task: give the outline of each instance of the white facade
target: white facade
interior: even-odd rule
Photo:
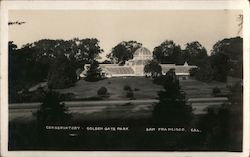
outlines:
[[[107,77],[113,77],[132,76],[144,76],[144,67],[148,62],[149,61],[153,59],[153,55],[147,48],[143,47],[138,49],[137,49],[134,54],[132,60],[126,61],[125,65],[121,66],[117,64],[100,64],[100,68],[102,69],[103,74]],[[166,64],[160,64],[162,68],[162,73],[164,74],[171,69],[175,69],[176,75],[179,76],[184,77],[188,77],[189,75],[189,71],[191,68],[195,68],[198,66],[189,66],[186,62],[184,65]],[[80,77],[85,77],[87,70],[90,65],[86,64],[84,68],[85,69],[80,75]]]

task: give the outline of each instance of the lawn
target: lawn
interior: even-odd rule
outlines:
[[[187,97],[190,98],[205,98],[214,97],[213,93],[213,89],[215,88],[219,88],[221,92],[222,95],[225,95],[229,93],[229,91],[227,87],[227,84],[222,82],[213,81],[208,83],[203,82],[190,78],[192,79],[184,80],[180,81],[181,89],[185,92]]]
[[[75,95],[75,99],[84,99],[94,97],[96,97],[98,89],[102,87],[106,87],[110,96],[106,99],[111,100],[123,100],[128,99],[126,96],[127,91],[123,90],[124,86],[129,85],[133,91],[135,99],[156,99],[158,95],[157,94],[158,91],[164,90],[162,86],[154,84],[152,78],[138,77],[113,77],[115,78],[110,78],[102,80],[95,82],[87,82],[83,80],[79,80],[74,86],[66,89],[61,89],[57,91],[64,93],[72,93]],[[191,78],[187,80],[180,80],[181,89],[186,93],[188,98],[196,98],[213,97],[212,92],[215,87],[219,87],[222,93],[228,93],[228,89],[226,87],[226,83],[216,82],[212,82],[208,83],[202,82]]]
[[[145,127],[153,127],[155,126],[152,114],[153,107],[152,104],[138,103],[129,103],[121,104],[119,103],[100,106],[96,105],[92,106],[89,105],[76,107],[70,110],[73,116],[69,124],[65,122],[64,126],[80,126],[83,130],[73,131],[67,131],[47,130],[43,127],[37,125],[34,115],[31,120],[27,115],[31,115],[31,111],[21,112],[23,118],[16,118],[11,120],[9,124],[9,150],[89,150],[132,150],[141,151],[145,150],[158,151],[205,151],[209,150],[218,151],[240,151],[242,136],[241,123],[237,123],[241,118],[241,114],[234,112],[228,122],[231,128],[235,128],[233,134],[233,138],[227,135],[220,138],[210,137],[202,133],[193,133],[189,131],[183,132],[149,132],[145,131]],[[120,77],[118,78],[110,78],[96,82],[87,82],[83,80],[79,80],[74,87],[58,90],[63,93],[74,93],[77,99],[82,99],[97,96],[97,90],[103,86],[107,88],[110,95],[109,100],[127,100],[126,91],[123,89],[125,85],[129,85],[134,92],[136,101],[140,101],[140,99],[155,99],[157,96],[157,91],[163,90],[163,87],[152,83],[152,79],[143,77]],[[201,82],[193,79],[180,81],[181,89],[186,92],[188,98],[196,98],[213,97],[212,90],[216,87],[220,89],[223,94],[228,92],[225,83],[214,82],[208,83]],[[86,127],[129,127],[129,131],[86,131]],[[200,116],[196,116],[192,126],[196,127],[196,122]],[[212,145],[207,145],[207,137],[211,138]],[[214,148],[214,143],[218,143],[217,138],[220,142]],[[86,101],[80,101],[78,102],[91,103]],[[10,112],[10,116],[13,114],[20,114]]]
[[[121,100],[128,99],[126,96],[127,91],[123,90],[124,86],[129,85],[133,91],[135,99],[153,99],[157,98],[157,91],[163,90],[163,87],[159,85],[153,84],[153,83],[151,78],[139,77],[117,77],[115,78],[110,78],[102,80],[95,82],[87,82],[83,80],[79,80],[75,85],[75,86],[65,89],[58,90],[59,92],[64,93],[71,93],[75,94],[75,98],[77,99],[81,99],[93,97],[97,96],[97,92],[99,88],[104,87],[106,87],[110,96],[109,96],[108,100]]]

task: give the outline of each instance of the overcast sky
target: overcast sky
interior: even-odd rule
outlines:
[[[209,52],[214,44],[220,39],[238,36],[242,36],[242,33],[238,34],[239,27],[238,24],[239,22],[237,18],[241,11],[237,10],[229,10],[185,11],[178,11],[176,10],[168,11],[114,11],[52,11],[38,10],[30,11],[18,10],[20,11],[9,11],[9,21],[25,21],[26,23],[22,25],[13,25],[9,26],[9,40],[12,41],[20,47],[24,44],[33,42],[42,39],[71,39],[77,37],[81,39],[84,38],[96,38],[100,41],[100,45],[106,54],[101,55],[104,56],[111,51],[112,47],[122,41],[135,40],[141,43],[151,51],[162,42],[165,40],[172,40],[183,48],[187,42],[195,41],[199,41]]]

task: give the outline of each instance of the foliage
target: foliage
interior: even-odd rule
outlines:
[[[134,91],[140,91],[140,89],[138,88],[134,88]]]
[[[99,63],[97,61],[93,61],[90,65],[90,66],[87,71],[85,79],[86,81],[93,82],[98,81],[102,79],[101,70],[100,66],[99,68]]]
[[[197,41],[193,41],[195,42],[191,42],[186,44],[186,48],[183,50],[183,54],[182,54],[185,61],[187,61],[189,65],[195,65],[200,66],[205,63],[202,62],[204,61],[202,60],[207,59],[208,56],[205,47],[204,47]]]
[[[213,47],[211,57],[211,65],[213,69],[214,73],[214,79],[220,81],[226,81],[226,77],[227,75],[235,77],[242,78],[243,70],[243,39],[240,37],[236,37],[234,38],[224,39],[220,41],[217,42]]]
[[[66,108],[64,103],[61,102],[61,97],[59,93],[55,92],[50,90],[51,91],[46,92],[45,98],[44,99],[39,109],[36,113],[35,115],[37,119],[38,124],[42,127],[42,126],[50,124],[60,124],[70,120],[71,116],[68,112],[67,114],[68,109]]]
[[[212,89],[212,93],[215,95],[221,93],[221,92],[220,88],[216,87]]]
[[[104,96],[108,94],[108,91],[106,87],[101,87],[97,92],[98,95],[100,96]]]
[[[80,39],[75,38],[71,40],[56,40],[44,39],[37,41],[33,43],[29,43],[19,48],[11,41],[9,43],[9,85],[9,98],[11,102],[17,102],[18,96],[18,92],[29,89],[32,86],[40,82],[47,80],[49,76],[54,82],[59,78],[62,82],[68,82],[65,86],[69,86],[72,78],[65,75],[64,71],[72,71],[83,67],[84,64],[93,61],[103,50],[100,48],[98,40],[94,38]],[[60,56],[66,56],[69,61],[69,64],[67,64],[67,70],[63,70],[62,66],[55,67],[55,63],[60,61]],[[50,74],[53,70],[58,74]],[[65,85],[59,85],[59,87],[54,88],[60,88]],[[57,67],[60,72],[56,72]],[[72,76],[74,75],[72,72]]]
[[[158,77],[154,78],[153,83],[155,84],[164,86],[168,84],[170,82],[167,82],[173,78],[171,77],[176,77],[176,76],[172,74],[175,74],[175,69],[171,69],[164,75],[162,75]]]
[[[237,77],[238,78],[242,78],[243,68],[243,39],[240,37],[236,37],[234,38],[224,39],[220,41],[217,42],[213,47],[212,51],[211,56],[206,56],[206,52],[204,48],[197,42],[192,42],[191,44],[187,44],[187,46],[185,50],[184,50],[187,56],[188,56],[188,51],[193,52],[194,52],[198,55],[195,55],[191,56],[190,61],[195,64],[198,65],[198,69],[192,69],[190,74],[196,78],[196,79],[207,82],[214,80],[223,82],[227,81],[227,76]]]
[[[195,77],[195,79],[205,82],[209,82],[213,80],[214,78],[214,73],[210,63],[209,60],[205,60],[201,66],[197,68],[194,68],[190,69],[190,75],[191,77]]]
[[[133,91],[127,91],[126,96],[127,98],[131,99],[135,99]]]
[[[182,64],[184,63],[181,53],[181,49],[180,45],[175,44],[172,40],[166,40],[158,46],[154,48],[153,52],[153,56],[157,61],[161,63]]]
[[[212,108],[208,108],[207,114],[203,115],[200,119],[197,127],[201,129],[204,140],[205,146],[206,147],[214,149],[219,149],[225,147],[230,143],[229,140],[229,133],[230,123],[229,119],[230,114],[230,110],[229,108],[224,106],[224,107],[219,108],[217,112],[216,109]]]
[[[48,73],[47,68],[48,70],[48,64],[43,63],[43,60],[37,62],[34,58],[35,51],[32,49],[27,48],[29,47],[24,47],[20,49],[17,49],[17,47],[13,42],[9,42],[9,58],[8,56],[9,62],[8,61],[9,67],[8,77],[9,83],[9,98],[10,102],[15,102],[19,101],[18,98],[18,94],[21,91],[27,90],[29,87],[37,83],[42,81],[46,78]]]
[[[142,46],[142,44],[135,41],[123,41],[119,43],[119,44],[112,48],[112,49],[111,53],[106,56],[114,63],[118,63],[122,65],[125,64],[126,60],[127,62],[128,60],[133,58],[133,55],[136,50]]]
[[[125,85],[123,89],[123,90],[128,91],[132,91],[132,89],[129,85]]]
[[[57,89],[66,88],[74,85],[74,84],[77,80],[77,78],[76,73],[74,67],[67,58],[67,57],[63,55],[59,57],[58,58],[52,66],[49,72],[48,77],[48,87],[53,89]]]
[[[229,64],[229,60],[228,56],[224,55],[226,54],[219,53],[217,54],[215,54],[210,57],[211,59],[211,65],[213,72],[213,79],[219,81],[225,82],[229,73],[228,73],[230,69]]]
[[[71,40],[57,40],[43,39],[33,43],[34,44],[28,44],[33,48],[34,48],[37,53],[36,54],[36,58],[38,59],[42,57],[44,57],[48,59],[51,58],[56,58],[62,54],[68,57],[71,61],[76,63],[75,64],[76,68],[81,67],[82,67],[84,63],[89,63],[95,59],[103,50],[100,48],[98,39],[94,38],[90,38],[82,39],[75,38]]]
[[[164,83],[164,87],[165,91],[161,91],[158,93],[159,97],[159,101],[154,108],[153,113],[153,117],[157,125],[165,126],[178,127],[182,127],[186,126],[186,127],[190,124],[192,117],[192,107],[188,105],[186,105],[185,99],[185,95],[184,93],[180,91],[180,87],[179,82],[176,75],[175,74],[174,70],[170,70],[166,75]]]
[[[158,62],[156,60],[152,60],[148,62],[144,67],[144,72],[147,76],[148,74],[154,78],[160,76],[162,73],[162,69]]]

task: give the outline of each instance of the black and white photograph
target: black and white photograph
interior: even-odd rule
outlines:
[[[232,9],[106,9],[7,9],[7,41],[3,44],[8,44],[5,61],[7,65],[7,89],[0,90],[7,93],[6,104],[0,104],[7,106],[8,114],[6,138],[7,142],[6,146],[9,152],[24,151],[78,151],[143,152],[220,152],[243,153],[244,137],[244,109],[245,103],[243,97],[245,85],[245,68],[244,50],[245,30],[243,26],[244,13],[243,8]],[[135,7],[140,8],[139,3]]]

